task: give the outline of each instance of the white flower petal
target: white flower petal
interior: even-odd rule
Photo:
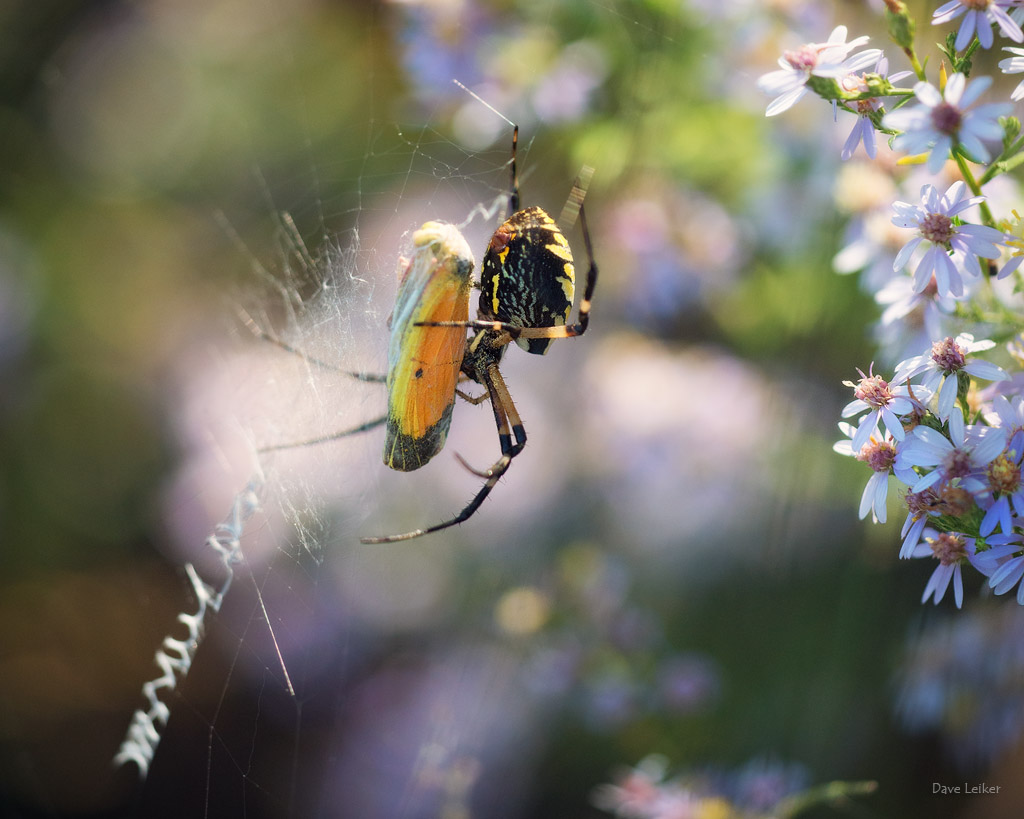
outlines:
[[[916,236],[906,243],[897,254],[893,263],[893,271],[896,272],[903,269],[908,263],[914,251],[923,240],[921,236]]]
[[[841,417],[846,418],[860,413],[869,408],[869,405],[861,399],[855,399],[844,407],[841,413]]]
[[[940,387],[936,410],[937,416],[944,421],[949,418],[955,404],[958,390],[958,379],[954,376],[947,376]]]
[[[978,359],[973,359],[964,368],[970,375],[990,381],[1000,381],[1009,379],[1009,375],[1000,367],[990,362]]]
[[[991,84],[991,79],[982,77],[972,82],[970,92],[965,95],[967,84],[965,74],[958,72],[951,75],[946,82],[943,94],[944,100],[948,103],[959,108],[966,108],[981,93]],[[984,83],[978,88],[979,83]]]
[[[868,413],[861,421],[858,427],[857,431],[852,440],[852,446],[857,453],[869,442],[871,437],[877,430],[877,415],[874,413]]]
[[[770,103],[766,110],[766,116],[775,116],[789,109],[807,93],[806,85],[802,85],[784,94]]]
[[[966,11],[966,8],[960,0],[949,0],[933,12],[933,25],[941,24],[953,19]]]
[[[946,161],[949,157],[952,146],[952,141],[950,137],[943,135],[936,142],[927,161],[926,166],[930,173],[937,174],[941,171]]]
[[[973,38],[978,27],[978,11],[969,8],[960,26],[954,46],[956,51],[960,51],[964,50]],[[980,40],[982,32],[978,31]],[[991,29],[988,34],[991,36]]]
[[[961,447],[965,442],[965,424],[963,414],[958,412],[951,415],[948,422],[948,426],[950,437],[952,447]],[[953,378],[954,382],[957,380]]]
[[[929,107],[934,107],[944,101],[942,95],[935,86],[925,81],[919,81],[913,88],[915,96],[925,105]]]

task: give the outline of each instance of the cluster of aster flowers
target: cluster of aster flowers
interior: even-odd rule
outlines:
[[[939,603],[951,586],[956,607],[963,605],[963,570],[977,570],[995,595],[1015,590],[1018,603],[1024,604],[1024,492],[1020,463],[1024,454],[1024,284],[1019,267],[1024,260],[1023,219],[1012,202],[1021,196],[1011,173],[1024,162],[1024,138],[1012,103],[1024,98],[1024,81],[1012,92],[1009,102],[985,100],[993,78],[970,76],[977,50],[992,48],[998,36],[1015,43],[1024,42],[1022,3],[997,0],[952,0],[935,8],[931,24],[949,29],[940,60],[921,60],[914,48],[915,23],[900,0],[885,0],[888,31],[911,70],[888,74],[889,61],[881,49],[866,49],[867,36],[848,40],[845,26],[837,27],[825,43],[811,43],[782,56],[779,69],[761,77],[758,87],[775,97],[766,110],[769,117],[782,113],[811,91],[831,104],[836,121],[840,111],[855,115],[855,124],[840,152],[844,162],[860,154],[898,182],[914,184],[920,192],[886,204],[886,224],[865,217],[853,230],[851,243],[835,257],[839,272],[862,271],[864,284],[884,310],[879,326],[880,358],[895,362],[892,369],[876,375],[874,364],[855,381],[844,382],[855,391],[839,425],[845,437],[834,449],[865,463],[872,471],[861,498],[860,516],[886,522],[891,478],[904,486],[901,558],[929,558],[937,563],[921,598]],[[1024,73],[1024,49],[1010,46],[999,67],[1006,74]],[[879,133],[899,158],[894,162],[879,157]],[[938,64],[937,84],[930,83],[924,66]],[[897,84],[911,75],[917,80],[910,88]]]

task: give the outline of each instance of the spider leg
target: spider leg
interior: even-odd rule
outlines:
[[[506,385],[496,363],[489,365],[484,374],[485,385],[491,397],[498,431],[502,454],[513,458],[524,448],[527,439],[523,424]],[[515,443],[511,443],[514,435]]]
[[[519,185],[516,162],[518,136],[519,126],[495,108],[489,103],[471,90],[458,80],[454,78],[453,82],[491,111],[513,127],[513,137],[510,162],[511,170],[511,188],[506,219],[520,209]]]
[[[525,445],[527,438],[521,419],[496,364],[488,375],[491,380],[495,395],[499,396],[496,401],[492,400],[503,458],[506,456],[510,459],[519,453]],[[486,470],[478,470],[472,466],[459,453],[455,453],[456,458],[465,469],[481,478],[491,479],[495,469],[500,461]],[[487,391],[481,398],[486,397],[493,394]],[[515,444],[511,443],[514,436]],[[503,411],[499,412],[499,405]]]
[[[471,467],[459,456],[455,456],[474,474],[487,479],[469,503],[454,518],[432,526],[397,535],[377,537],[362,537],[361,542],[369,544],[389,543],[408,540],[460,524],[470,518],[478,509],[507,470],[512,460],[522,449],[526,442],[526,435],[520,418],[496,364],[491,364],[483,374],[484,385],[491,399],[501,444],[502,455],[488,470],[480,472]]]
[[[487,391],[478,396],[473,396],[457,388],[455,393],[472,405],[478,405],[489,397]]]
[[[275,345],[289,353],[297,356],[311,364],[329,371],[342,373],[361,381],[373,383],[386,383],[386,375],[356,371],[343,370],[337,366],[308,355],[261,328],[249,314],[240,307],[237,311],[240,319],[246,327],[256,338]]]
[[[336,440],[373,429],[385,423],[389,416],[385,415],[349,429],[311,439],[291,443],[270,445],[258,448],[257,453],[263,453],[293,448],[311,446]]]
[[[329,371],[342,373],[361,381],[373,383],[386,383],[386,375],[342,370],[334,365],[312,357],[293,347],[272,334],[262,329],[250,315],[240,307],[237,311],[242,322],[256,338],[275,345],[289,353],[297,356],[309,363]],[[310,446],[343,438],[376,428],[387,421],[386,415],[349,429],[310,439],[291,443],[270,445],[258,448],[256,452],[261,453]]]
[[[422,327],[463,327],[486,330],[494,330],[498,332],[506,329],[510,329],[514,327],[513,325],[498,321],[492,321],[477,319],[476,320],[456,321],[428,322],[416,322],[413,326]]]
[[[509,207],[506,215],[506,219],[516,212],[520,210],[520,198],[516,159],[519,127],[516,123],[513,128],[513,135],[510,166],[511,164],[511,190],[509,200]]]
[[[487,479],[491,477],[493,467],[486,470],[478,470],[474,467],[460,454],[458,452],[454,453],[455,457],[464,468],[471,473],[479,477]]]

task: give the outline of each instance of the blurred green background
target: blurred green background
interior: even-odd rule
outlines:
[[[931,567],[897,564],[899,521],[872,528],[855,519],[865,473],[831,452],[846,379],[871,362],[872,301],[830,267],[844,227],[831,200],[842,138],[825,106],[807,100],[779,121],[766,121],[755,83],[786,46],[824,38],[839,21],[883,39],[873,11],[850,3],[485,2],[150,1],[0,3],[0,813],[13,816],[599,816],[591,789],[655,751],[676,769],[733,770],[759,759],[799,766],[795,781],[878,780],[877,794],[819,815],[1016,815],[1018,685],[990,713],[984,682],[965,683],[945,721],[909,724],[899,709],[917,637],[969,616],[917,604]],[[397,258],[423,220],[460,221],[479,259],[507,188],[510,128],[450,82],[456,77],[519,125],[523,198],[557,215],[582,164],[596,168],[585,202],[601,276],[589,333],[536,360],[511,349],[504,369],[531,441],[476,517],[459,528],[388,548],[360,546],[357,536],[404,531],[454,514],[479,484],[446,451],[420,475],[384,475],[378,433],[263,459],[267,487],[243,565],[186,681],[166,699],[173,715],[146,782],[111,765],[164,635],[184,636],[176,613],[195,609],[182,563],[215,568],[202,543],[256,467],[251,446],[301,439],[369,418],[385,405],[378,391],[314,369],[250,337],[237,308],[306,351],[350,368],[382,367]],[[480,469],[498,455],[490,412],[459,405],[449,446]],[[986,781],[1004,785],[999,798],[933,798],[932,782]],[[943,675],[953,637],[922,663]],[[286,693],[264,608],[297,694]],[[982,635],[1006,618],[974,603]],[[566,231],[584,268],[578,228]]]

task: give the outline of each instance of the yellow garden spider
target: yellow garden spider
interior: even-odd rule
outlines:
[[[420,468],[443,448],[450,425],[456,394],[475,405],[490,398],[500,441],[501,457],[486,470],[476,470],[456,453],[463,466],[486,481],[469,503],[450,520],[401,534],[360,539],[365,543],[383,543],[411,539],[462,523],[475,513],[527,442],[526,432],[498,367],[507,347],[513,340],[529,353],[544,354],[554,339],[578,336],[586,332],[598,271],[594,259],[583,203],[584,192],[577,179],[568,201],[577,208],[589,265],[576,323],[568,324],[575,290],[575,273],[570,246],[553,219],[540,207],[521,208],[517,164],[518,126],[513,124],[510,195],[506,219],[491,236],[482,264],[477,319],[468,318],[474,258],[458,228],[439,222],[426,222],[413,236],[414,255],[402,268],[390,332],[388,375],[384,377],[352,374],[364,380],[387,381],[388,414],[350,430],[306,442],[302,445],[332,440],[387,424],[383,462],[395,470],[408,471]],[[458,388],[465,381],[474,381],[486,389],[480,396],[471,397]],[[261,337],[295,351],[265,332],[254,330]],[[295,445],[266,446],[263,451]]]

